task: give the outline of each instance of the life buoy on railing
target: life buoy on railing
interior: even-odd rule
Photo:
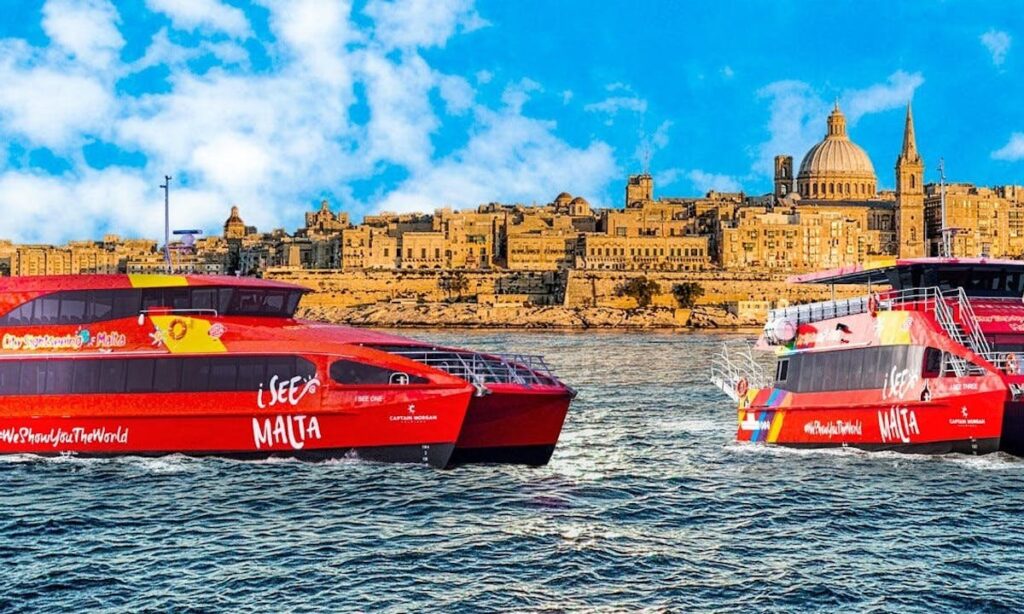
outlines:
[[[170,322],[168,329],[168,333],[171,339],[178,341],[182,340],[186,335],[188,331],[188,326],[184,319],[176,318]]]
[[[1019,374],[1019,362],[1015,353],[1007,353],[1004,358],[1004,371],[1008,374],[1014,375]]]
[[[879,306],[879,302],[878,297],[876,293],[869,294],[867,305],[868,311],[872,317],[876,317],[878,310]]]
[[[735,386],[735,390],[737,394],[741,397],[745,396],[749,388],[746,378],[740,378],[737,382]]]

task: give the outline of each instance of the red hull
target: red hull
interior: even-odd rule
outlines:
[[[860,405],[852,403],[843,407],[803,404],[784,407],[757,406],[739,411],[737,437],[739,441],[762,442],[795,447],[853,447],[872,450],[892,450],[927,453],[959,452],[977,454],[999,450],[1002,429],[1005,392],[996,390],[983,393],[935,401],[889,404],[867,403]]]
[[[506,385],[492,385],[487,395],[472,398],[452,459],[453,464],[473,462],[494,462],[542,465],[548,462],[558,441],[573,395],[564,388],[540,389]]]
[[[95,398],[92,410],[75,416],[62,415],[59,402],[47,403],[44,398],[22,399],[21,416],[0,418],[0,453],[64,454],[69,453],[93,455],[178,453],[246,457],[287,456],[314,458],[341,456],[351,453],[377,460],[405,460],[447,466],[463,421],[471,391],[454,389],[440,395],[432,391],[430,396],[408,393],[386,402],[331,411],[312,398],[297,407],[259,409],[250,394],[220,393],[221,399],[187,397],[179,394],[151,395],[146,400],[136,395]],[[191,402],[190,412],[171,409]],[[137,409],[146,408],[145,416]]]
[[[0,279],[0,453],[147,454],[175,453],[241,456],[289,455],[316,458],[350,453],[382,460],[415,461],[448,467],[457,444],[475,454],[483,450],[546,449],[545,462],[558,437],[572,392],[553,376],[539,357],[501,357],[441,348],[381,333],[292,319],[304,287],[258,280],[193,276],[129,275]],[[490,394],[482,399],[472,396],[480,389]]]

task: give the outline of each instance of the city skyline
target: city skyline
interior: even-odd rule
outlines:
[[[295,228],[323,197],[357,217],[383,210],[429,212],[441,207],[468,208],[487,202],[545,202],[561,190],[584,195],[596,206],[619,206],[622,177],[649,166],[662,194],[693,196],[712,189],[760,194],[772,192],[772,158],[784,153],[798,160],[821,136],[825,117],[836,99],[846,111],[852,135],[875,162],[880,189],[891,189],[905,103],[913,98],[926,183],[935,181],[937,160],[945,158],[949,180],[987,185],[1024,183],[1024,125],[1014,107],[1015,36],[1022,22],[1011,5],[869,8],[738,5],[728,11],[701,4],[683,11],[671,3],[649,2],[638,10],[607,4],[583,11],[576,3],[449,3],[323,2],[246,4],[211,0],[179,3],[50,0],[21,4],[0,28],[0,81],[21,85],[0,96],[0,214],[0,236],[22,241],[59,242],[111,232],[156,238],[162,228],[160,178],[172,174],[175,224],[218,229],[226,204],[239,204],[255,226]],[[559,24],[559,28],[531,29],[538,17]]]

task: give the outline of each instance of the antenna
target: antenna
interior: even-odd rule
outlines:
[[[651,143],[645,127],[645,121],[644,117],[641,117],[641,124],[639,132],[640,140],[640,144],[639,153],[642,165],[642,174],[649,174],[650,161],[652,156]]]
[[[953,258],[954,239],[959,229],[953,228],[947,226],[946,190],[944,166],[944,159],[940,158],[938,167],[940,183],[941,230],[942,240],[940,256],[946,258]]]
[[[169,240],[170,236],[169,219],[169,188],[172,177],[165,175],[165,183],[159,186],[164,190],[165,202],[164,253],[165,263],[169,275],[172,271],[171,254]]]

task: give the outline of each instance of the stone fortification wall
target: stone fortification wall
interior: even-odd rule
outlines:
[[[515,297],[515,301],[540,305],[560,304],[566,307],[632,307],[616,296],[616,290],[624,281],[643,275],[661,285],[662,293],[654,298],[652,306],[675,306],[671,293],[673,285],[684,282],[698,282],[705,292],[699,303],[703,305],[723,305],[738,301],[770,301],[774,306],[780,299],[795,303],[829,299],[831,292],[827,286],[787,284],[785,275],[760,272],[705,272],[635,273],[607,271],[571,271],[567,275],[550,272],[474,271],[458,272],[434,270],[384,271],[340,271],[272,270],[267,273],[268,278],[295,283],[311,288],[315,292],[305,298],[304,304],[345,307],[393,302],[439,302],[448,300],[475,301],[479,297],[486,297],[482,302],[503,302],[501,296]],[[449,280],[455,275],[462,275],[466,281],[466,289],[458,293],[445,290],[445,279]],[[862,295],[866,288],[859,286],[836,286],[836,298]]]
[[[471,271],[460,272],[437,270],[340,271],[330,270],[272,269],[266,273],[267,278],[294,283],[311,288],[315,292],[304,298],[304,305],[325,305],[345,307],[395,302],[424,302],[431,303],[449,300],[476,300],[478,296],[515,296],[522,302],[542,305],[561,303],[565,276],[554,272]],[[467,287],[459,293],[444,289],[456,275],[463,277]],[[489,302],[500,302],[490,298]]]
[[[645,273],[647,278],[660,284],[662,291],[652,302],[655,306],[675,304],[671,294],[673,285],[684,282],[695,282],[700,284],[705,291],[698,303],[704,305],[722,305],[739,301],[770,301],[773,305],[783,300],[793,303],[826,300],[832,296],[828,286],[793,284],[786,283],[787,275],[755,272],[681,272],[677,273]],[[615,298],[616,287],[641,273],[572,271],[569,276],[565,293],[565,307],[601,306]],[[836,286],[835,298],[845,298],[864,294],[867,290],[861,286]]]

